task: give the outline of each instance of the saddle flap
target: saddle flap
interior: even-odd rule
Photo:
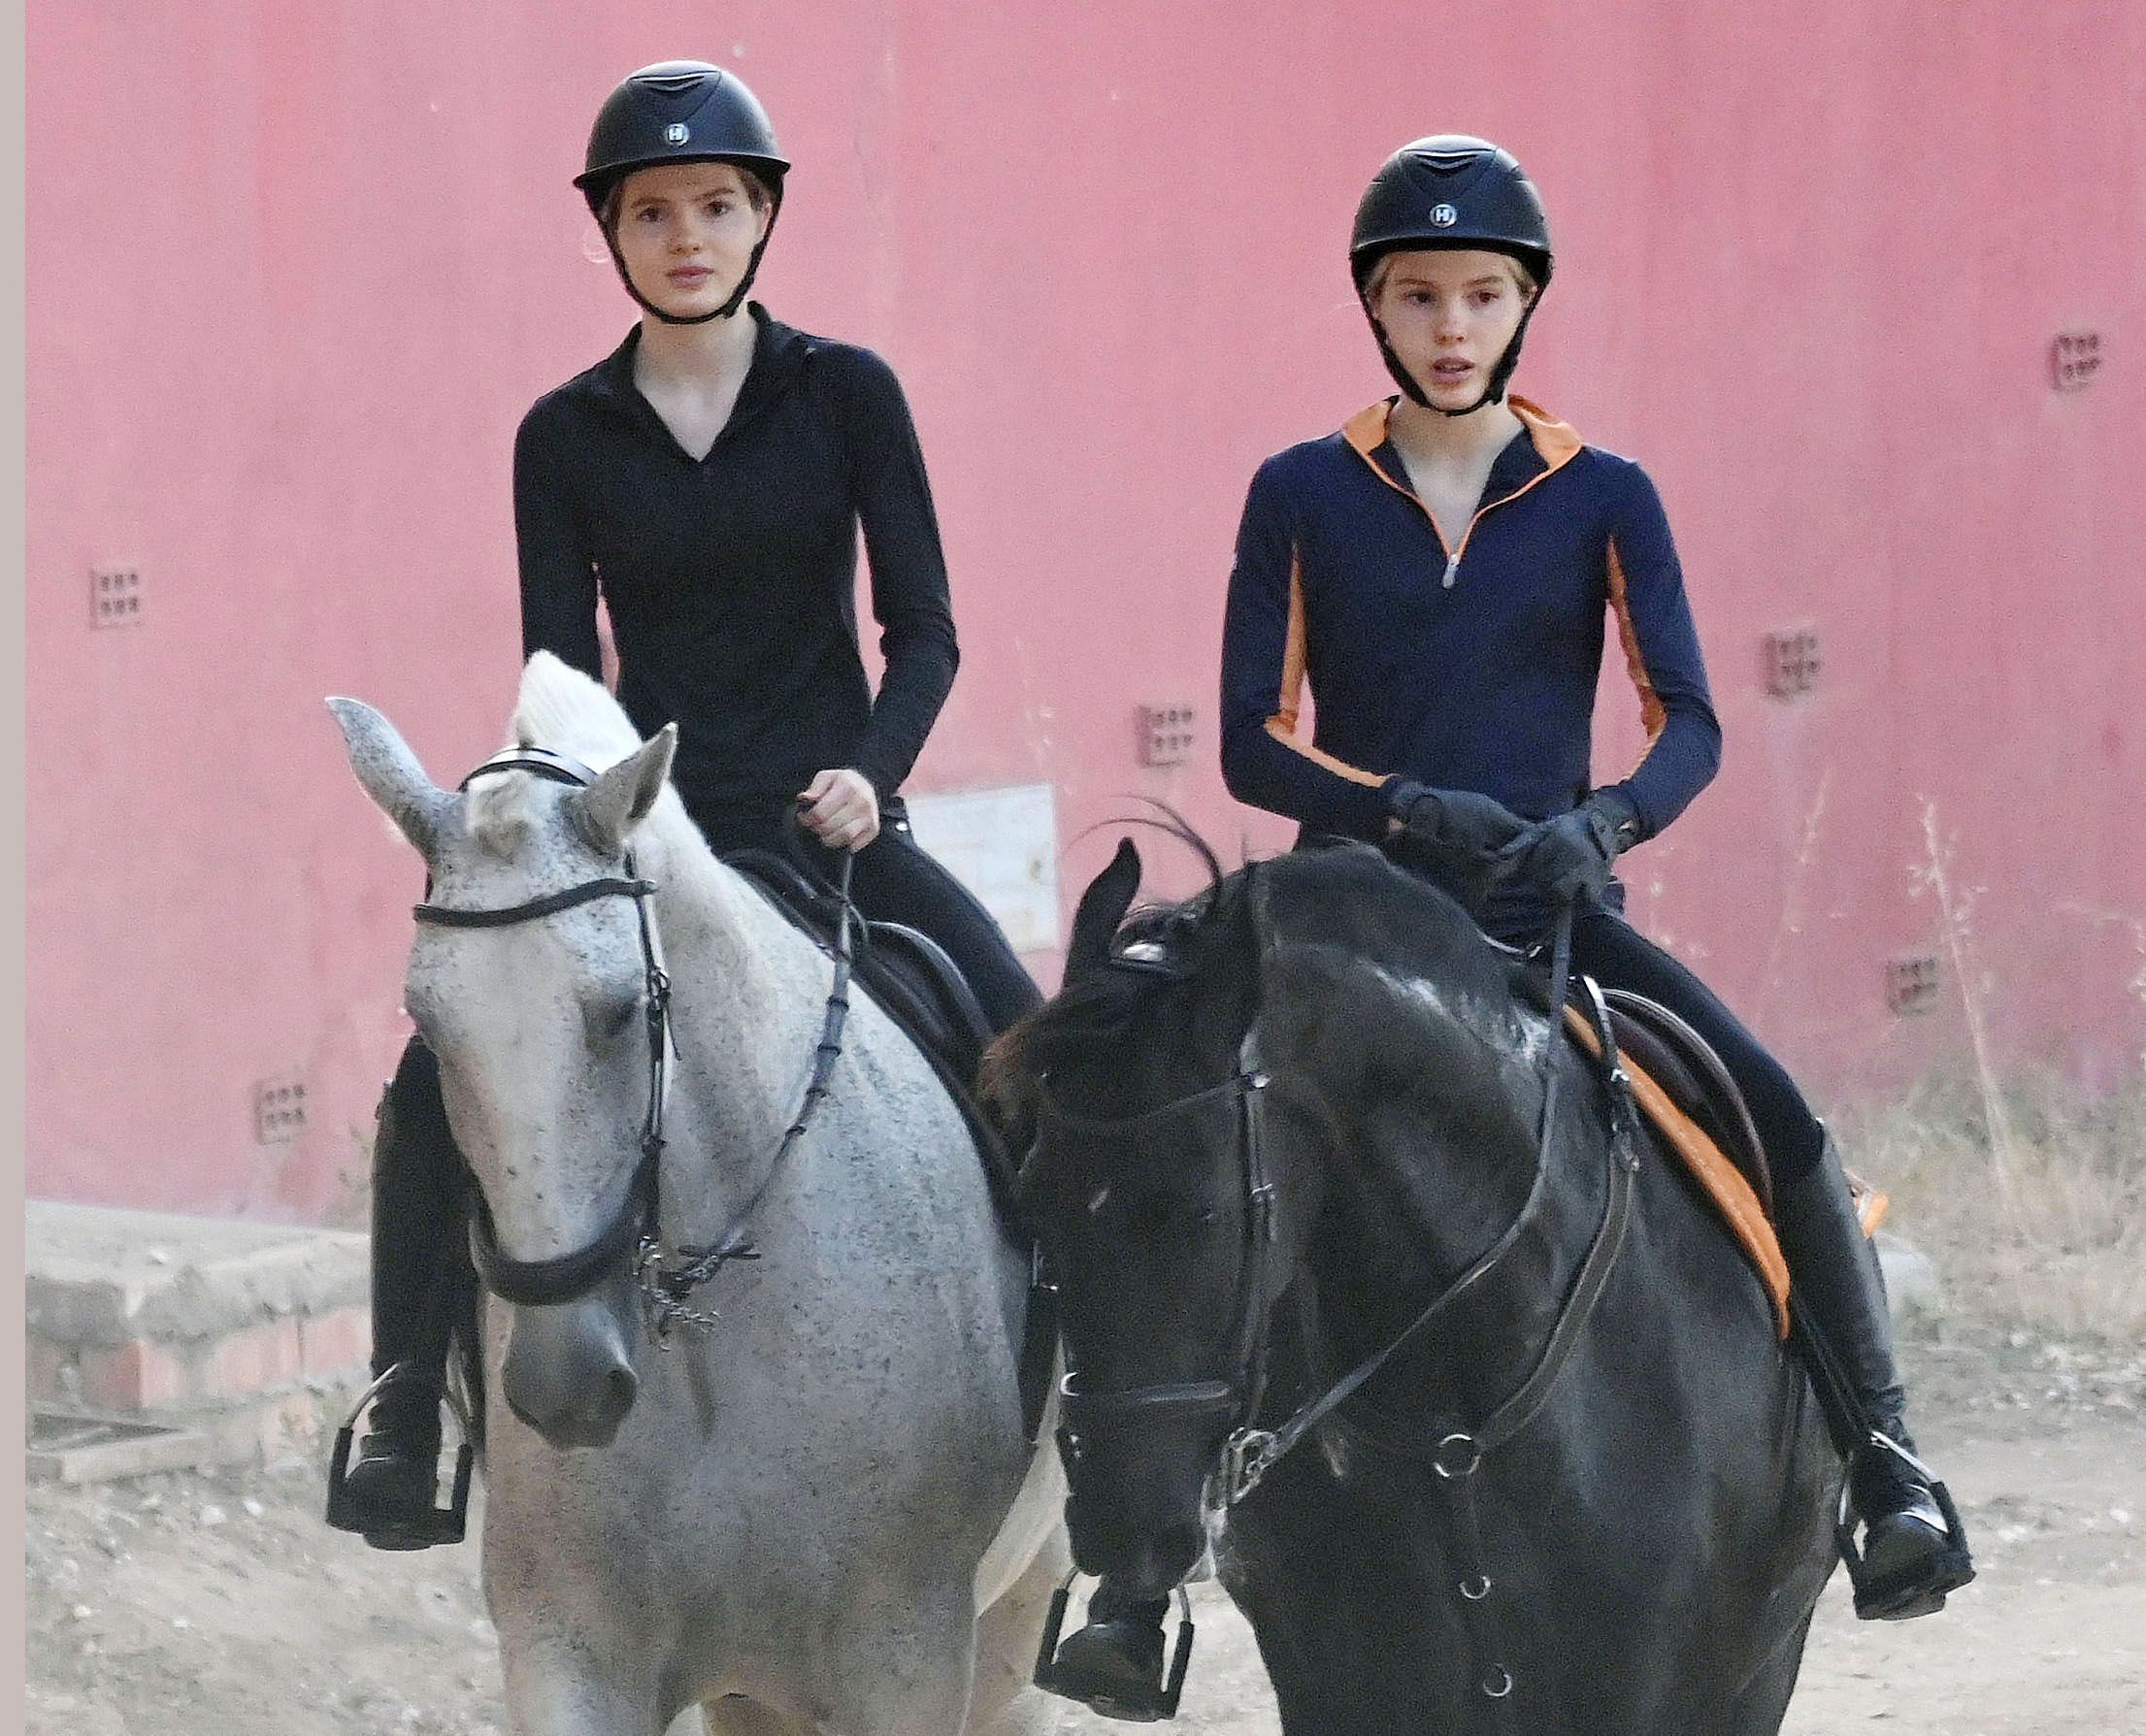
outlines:
[[[1703,1130],[1742,1172],[1771,1219],[1773,1200],[1769,1167],[1762,1141],[1741,1091],[1715,1050],[1687,1021],[1667,1006],[1631,991],[1608,988],[1602,992],[1620,1051],[1643,1067],[1683,1113]]]
[[[1788,1268],[1768,1215],[1750,1181],[1638,1061],[1629,1054],[1620,1056],[1631,1081],[1634,1098],[1666,1146],[1676,1157],[1725,1221],[1738,1246],[1758,1275],[1774,1312],[1777,1330],[1784,1340],[1790,1330]],[[1567,1027],[1588,1055],[1600,1057],[1600,1043],[1593,1027],[1577,1008],[1566,1007]]]

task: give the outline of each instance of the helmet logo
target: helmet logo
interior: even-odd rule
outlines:
[[[1441,228],[1450,227],[1457,221],[1458,213],[1454,206],[1447,203],[1441,203],[1435,206],[1429,213],[1429,220],[1434,226]]]
[[[690,132],[688,126],[681,122],[674,122],[666,127],[664,137],[667,143],[673,146],[681,146],[689,142]]]

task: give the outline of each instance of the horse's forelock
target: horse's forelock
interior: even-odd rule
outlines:
[[[467,796],[466,819],[471,835],[481,850],[497,858],[510,860],[523,848],[539,824],[535,799],[537,779],[526,773],[506,773],[474,782]]]
[[[641,737],[613,696],[599,683],[547,651],[538,651],[525,666],[512,726],[515,745],[544,747],[578,759],[599,771],[620,761],[642,746]]]

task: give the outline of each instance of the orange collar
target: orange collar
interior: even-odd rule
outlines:
[[[1530,401],[1513,394],[1506,401],[1522,422],[1547,470],[1556,470],[1580,450],[1583,443],[1575,430]],[[1398,399],[1389,398],[1374,403],[1346,421],[1341,432],[1350,445],[1368,459],[1387,440],[1390,416]]]

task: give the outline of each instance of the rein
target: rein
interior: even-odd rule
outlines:
[[[687,1305],[687,1298],[731,1261],[758,1259],[749,1227],[830,1090],[833,1070],[841,1056],[852,962],[851,934],[857,917],[850,893],[853,859],[844,853],[835,893],[841,910],[833,952],[835,970],[810,1076],[800,1106],[757,1188],[716,1237],[707,1244],[665,1249],[661,1237],[660,1175],[673,1043],[670,1020],[671,989],[650,906],[656,884],[640,876],[630,847],[623,855],[624,877],[603,876],[510,907],[465,908],[421,902],[413,911],[418,923],[450,928],[500,928],[537,920],[607,897],[634,900],[645,974],[644,1015],[648,1044],[648,1103],[638,1144],[640,1155],[617,1212],[592,1242],[576,1252],[539,1261],[516,1261],[500,1250],[491,1210],[480,1187],[473,1187],[470,1214],[471,1256],[488,1290],[516,1305],[553,1305],[584,1295],[624,1263],[629,1265],[660,1347],[668,1349],[673,1326],[712,1327],[718,1316]],[[479,777],[516,770],[582,789],[596,781],[592,770],[564,755],[526,745],[495,755],[468,774],[457,787],[464,792]]]

